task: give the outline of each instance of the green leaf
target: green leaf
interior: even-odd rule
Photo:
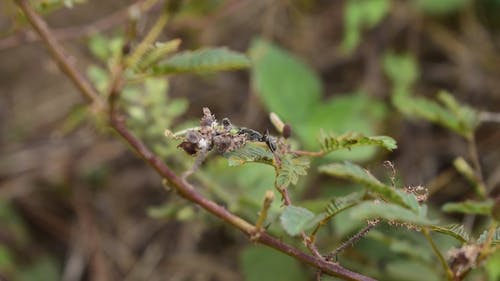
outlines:
[[[469,234],[466,232],[463,225],[455,224],[450,224],[452,225],[445,226],[441,226],[433,225],[429,226],[430,229],[437,232],[453,237],[458,240],[464,243],[468,242],[470,238]]]
[[[487,281],[488,280],[500,280],[500,251],[496,251],[498,252],[492,254],[486,261],[485,263],[486,263],[485,267],[488,277]]]
[[[89,41],[88,43],[91,53],[95,56],[102,61],[106,61],[110,58],[111,54],[109,50],[108,43],[109,45],[108,39],[103,36],[99,34],[95,34],[97,35],[92,36]]]
[[[228,159],[228,166],[237,166],[242,165],[248,162],[256,162],[268,164],[273,166],[274,160],[274,156],[272,152],[263,144],[259,143],[250,142],[245,144],[242,148],[223,154],[224,157]]]
[[[316,137],[321,129],[335,132],[340,134],[349,131],[358,131],[366,135],[374,134],[373,129],[384,116],[386,110],[384,104],[361,92],[357,92],[341,95],[337,95],[332,99],[325,101],[321,100],[322,90],[320,79],[316,73],[292,54],[268,42],[261,40],[255,40],[249,52],[253,61],[252,76],[252,83],[257,93],[268,111],[277,113],[283,120],[292,125],[294,131],[307,149],[317,149],[318,145]],[[375,151],[374,147],[359,147],[349,151],[337,151],[331,157],[346,159],[366,160],[373,156]]]
[[[287,206],[281,215],[280,220],[281,224],[287,233],[292,236],[296,236],[310,226],[310,222],[314,219],[315,215],[307,209],[301,207],[293,206]]]
[[[200,73],[221,71],[241,69],[250,67],[251,64],[249,59],[245,55],[238,52],[232,51],[226,48],[214,48],[210,49],[202,49],[194,51],[188,51],[180,52],[161,62],[153,69],[154,74],[158,75],[180,73],[189,72],[196,73]]]
[[[323,130],[328,131],[332,131],[339,134],[355,131],[365,135],[372,135],[375,133],[374,128],[377,127],[385,115],[386,111],[385,105],[363,92],[355,92],[342,95],[337,95],[327,101],[320,104],[310,116],[305,116],[301,124],[292,124],[308,149],[316,149],[318,144],[316,136]],[[376,151],[375,147],[365,146],[361,147],[355,147],[350,150],[339,150],[332,152],[329,156],[330,159],[345,159],[360,161],[365,161],[369,159],[374,155]]]
[[[452,203],[447,203],[441,208],[445,212],[455,212],[467,214],[490,215],[493,207],[493,201],[490,200],[486,201],[479,201],[465,200],[467,201]]]
[[[345,196],[341,197],[337,197],[331,200],[331,201],[327,206],[325,209],[325,213],[328,218],[329,219],[336,215],[337,214],[361,202],[361,201],[365,194],[365,192],[355,192]]]
[[[341,178],[347,179],[361,184],[368,188],[369,190],[378,194],[382,196],[386,199],[397,204],[404,206],[413,207],[407,203],[407,198],[400,193],[394,188],[381,182],[376,178],[368,171],[364,169],[357,165],[350,162],[346,162],[342,163],[335,163],[331,164],[323,165],[319,167],[319,171],[326,174]]]
[[[370,201],[372,202],[363,202],[351,208],[351,212],[350,213],[353,219],[372,219],[381,218],[392,221],[403,222],[419,225],[430,225],[434,223],[427,218],[410,210],[398,205],[390,203],[376,202]]]
[[[307,275],[300,269],[302,268],[296,260],[284,254],[269,248],[261,246],[255,246],[251,245],[242,251],[240,257],[240,267],[245,281],[302,281],[308,279]]]
[[[308,158],[304,157],[295,157],[290,154],[285,154],[281,159],[281,165],[278,171],[276,179],[276,186],[281,187],[287,187],[291,184],[295,185],[298,181],[299,177],[302,176],[307,175],[307,170],[310,164]]]
[[[249,53],[253,63],[252,75],[253,83],[258,94],[269,111],[277,113],[284,120],[294,125],[305,123],[304,119],[311,114],[311,109],[318,107],[322,89],[321,83],[317,75],[312,69],[289,53],[277,46],[263,40],[256,40],[252,43]]]
[[[23,269],[19,270],[19,279],[17,280],[24,281],[33,281],[56,280],[60,280],[60,269],[58,265],[56,260],[50,256],[42,256],[44,257],[39,257],[35,260],[33,264],[27,266]]]
[[[442,16],[451,14],[456,12],[463,8],[467,5],[469,1],[465,0],[442,0],[438,1],[432,0],[415,0],[417,7],[426,13],[432,15]]]
[[[500,245],[500,227],[498,227],[494,233],[492,239],[492,245]],[[479,237],[477,240],[477,243],[480,244],[484,243],[486,241],[488,234],[488,230],[485,230]]]
[[[463,136],[468,139],[471,139],[474,131],[479,123],[478,113],[472,108],[466,105],[460,105],[452,95],[444,91],[438,92],[437,99],[440,103],[434,101],[430,99],[419,97],[411,97],[411,88],[413,84],[418,77],[418,68],[416,60],[412,55],[408,54],[397,55],[393,53],[387,53],[384,57],[384,69],[386,73],[393,82],[392,101],[398,110],[409,117],[418,117],[440,125],[453,131]]]
[[[407,89],[412,86],[414,82],[418,79],[419,75],[419,71],[418,66],[416,59],[413,55],[409,53],[403,54],[398,54],[391,52],[387,52],[383,58],[383,67],[386,74],[393,83],[395,88],[400,88]],[[409,95],[409,92],[401,92],[401,94]]]
[[[320,140],[322,151],[329,152],[341,149],[350,149],[357,146],[364,146],[377,145],[385,148],[390,151],[397,148],[396,141],[390,137],[386,136],[377,136],[367,137],[362,134],[358,133],[349,132],[342,135],[337,136],[333,134],[329,134],[321,133]]]
[[[423,261],[427,263],[432,263],[434,257],[433,253],[429,251],[425,251],[424,249],[415,250],[415,242],[410,239],[393,235],[387,235],[387,234],[377,230],[373,230],[368,233],[366,237],[377,241],[377,244],[383,245],[383,247],[387,247],[391,252],[404,255],[411,258],[419,261]]]
[[[462,175],[472,184],[474,188],[476,193],[483,199],[486,195],[486,189],[482,183],[482,182],[477,176],[475,172],[471,166],[466,161],[463,157],[458,157],[454,160],[453,164],[456,170]]]
[[[425,280],[428,281],[439,281],[443,279],[436,275],[435,269],[435,265],[422,264],[422,262],[407,260],[396,259],[389,262],[386,266],[387,276],[387,280],[394,280],[417,281]]]
[[[160,42],[156,42],[142,57],[137,64],[137,68],[140,70],[143,70],[159,61],[169,54],[177,50],[181,42],[178,38],[164,43]]]
[[[361,33],[363,29],[372,28],[375,26],[386,16],[390,9],[390,0],[349,0],[345,6],[344,15],[344,36],[341,47],[344,52],[349,53],[353,51],[358,45],[361,39]]]

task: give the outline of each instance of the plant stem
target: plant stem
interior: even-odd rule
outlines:
[[[438,258],[446,274],[448,280],[454,280],[454,276],[453,273],[448,265],[448,264],[438,248],[437,247],[432,238],[430,235],[429,229],[428,229],[424,227],[422,230],[423,234],[426,239],[430,244],[432,248],[432,249]]]
[[[265,196],[261,209],[259,213],[259,217],[255,224],[255,228],[256,228],[258,232],[262,231],[264,223],[267,218],[268,212],[273,200],[274,200],[274,193],[270,190],[268,190],[265,194]]]
[[[73,64],[71,59],[66,55],[64,50],[51,33],[46,23],[26,1],[17,1],[27,18],[33,27],[39,34],[42,40],[46,45],[48,50],[58,65],[60,69],[75,85],[87,100],[89,103],[94,103],[102,109],[104,106],[104,102],[98,95],[96,90],[76,68]]]
[[[377,220],[372,223],[370,223],[362,229],[355,235],[353,236],[343,243],[331,253],[326,256],[326,260],[331,260],[348,247],[353,245],[357,242],[363,237],[381,221]]]
[[[118,77],[122,70],[115,71],[115,77],[110,90],[110,124],[115,130],[133,149],[143,159],[176,189],[179,195],[197,205],[248,235],[255,233],[255,226],[227,210],[222,206],[204,197],[190,184],[177,175],[139,139],[127,129],[123,116],[119,115],[115,104],[120,92],[122,77]],[[81,92],[90,102],[103,103],[102,99],[98,96],[96,91],[69,61],[58,43],[44,21],[29,4],[27,0],[15,0],[47,46],[53,58],[59,65],[62,71],[68,76]],[[326,274],[339,277],[348,280],[373,281],[376,280],[349,270],[335,263],[307,254],[292,246],[287,244],[263,231],[256,241],[286,254],[316,268]]]
[[[137,47],[133,53],[127,58],[126,63],[128,67],[135,67],[140,59],[147,51],[149,46],[151,46],[158,37],[165,26],[169,18],[169,16],[166,11],[166,8],[162,13],[151,28],[146,36]]]

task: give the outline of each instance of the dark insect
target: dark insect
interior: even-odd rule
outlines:
[[[185,141],[181,143],[176,147],[179,147],[183,149],[184,151],[190,155],[193,155],[197,153],[198,149],[197,145],[198,144],[187,141]]]
[[[252,129],[246,128],[240,128],[238,132],[238,134],[245,134],[247,138],[247,140],[251,141],[264,142],[273,153],[276,151],[276,142],[274,138],[270,135],[268,130],[266,129],[265,133],[263,134],[260,133]]]

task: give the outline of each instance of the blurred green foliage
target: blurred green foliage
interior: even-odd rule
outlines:
[[[302,269],[299,263],[292,258],[268,248],[261,246],[249,246],[241,252],[240,259],[241,269],[246,281],[300,281],[307,280],[307,276]]]
[[[268,42],[259,39],[254,41],[249,51],[253,61],[252,76],[252,82],[258,95],[262,100],[267,110],[276,113],[292,126],[294,130],[306,149],[317,149],[319,145],[317,139],[321,130],[340,134],[353,131],[367,135],[373,135],[386,114],[386,108],[383,103],[369,96],[365,93],[358,91],[324,100],[322,87],[318,75],[305,64],[286,51]],[[375,148],[366,146],[347,151],[343,150],[332,153],[332,158],[356,160],[360,161],[367,160],[374,156]],[[358,118],[362,115],[366,118]]]

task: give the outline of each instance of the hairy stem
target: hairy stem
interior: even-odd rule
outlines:
[[[331,253],[326,256],[327,260],[331,260],[348,247],[353,245],[357,242],[363,237],[372,229],[378,224],[380,220],[376,220],[376,221],[370,223],[358,232],[357,234],[353,236],[343,243]]]
[[[446,274],[448,280],[454,280],[453,272],[452,271],[448,265],[445,258],[437,247],[432,238],[428,229],[423,227],[422,231],[427,241],[429,242],[431,246],[433,251],[438,258]]]

